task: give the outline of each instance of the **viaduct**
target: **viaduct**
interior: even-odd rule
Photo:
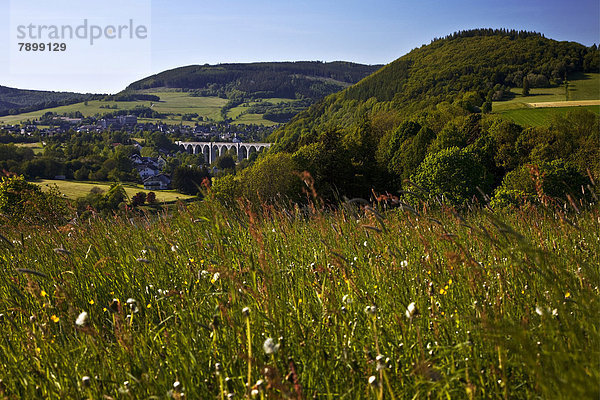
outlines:
[[[175,144],[179,146],[182,150],[192,154],[203,154],[205,161],[210,164],[220,156],[233,149],[237,157],[237,161],[240,161],[249,157],[252,152],[260,152],[270,147],[271,143],[243,143],[221,142],[190,142],[176,141]]]

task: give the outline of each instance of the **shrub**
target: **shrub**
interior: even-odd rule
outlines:
[[[52,225],[66,222],[67,208],[64,202],[59,196],[60,194],[55,186],[50,188],[49,193],[44,193],[39,186],[26,181],[23,176],[8,176],[1,179],[0,184],[0,212],[6,221],[13,224],[30,223],[35,224]]]
[[[524,165],[506,175],[500,187],[497,188],[491,203],[492,207],[497,208],[522,205],[526,203],[540,203],[547,204],[558,201],[563,202],[567,201],[567,194],[574,199],[582,197],[581,186],[589,184],[589,180],[580,173],[571,165],[559,159],[549,162],[540,163],[536,165]]]
[[[428,192],[429,197],[440,197],[450,204],[462,206],[476,197],[481,197],[478,188],[485,192],[491,189],[492,177],[476,158],[474,154],[466,150],[452,147],[427,156],[418,168],[416,173],[411,177],[411,181]]]

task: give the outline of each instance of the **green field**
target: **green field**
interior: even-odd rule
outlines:
[[[566,107],[544,108],[525,108],[509,110],[499,113],[516,123],[523,126],[547,126],[555,115],[564,115],[569,112],[578,109],[585,109],[600,114],[600,106],[582,106],[578,107]]]
[[[58,180],[39,180],[34,182],[42,187],[46,187],[52,185],[56,185],[61,193],[65,195],[67,198],[74,199],[87,195],[92,188],[97,187],[107,192],[111,185],[107,183],[93,183]],[[172,202],[178,200],[186,200],[194,197],[186,195],[173,191],[162,191],[158,190],[153,192],[156,194],[157,201],[162,202]],[[136,193],[141,192],[147,193],[151,191],[147,190],[143,190],[143,186],[136,187],[129,185],[123,185],[126,192],[129,197],[133,197]]]
[[[533,208],[511,214],[477,212],[459,217],[449,211],[419,208],[419,215],[407,210],[360,209],[349,202],[332,211],[269,208],[257,216],[249,209],[228,211],[208,198],[205,202],[172,210],[168,215],[96,217],[58,228],[2,227],[0,242],[0,393],[5,399],[574,399],[598,399],[600,378],[600,294],[598,290],[600,257],[600,215],[597,207],[569,215]]]
[[[567,99],[566,91],[564,86],[560,86],[548,88],[531,88],[529,96],[522,96],[522,88],[512,88],[511,91],[514,96],[513,99],[493,102],[493,112],[500,112],[508,110],[524,108],[528,107],[527,103],[587,100],[600,100],[600,74],[587,73],[574,75],[578,79],[569,81],[569,94]]]
[[[236,107],[231,108],[226,115],[233,120],[233,124],[261,124],[267,126],[272,126],[278,124],[274,122],[267,120],[263,118],[262,114],[242,114],[249,108],[254,105],[260,104],[263,102],[269,102],[274,104],[278,104],[284,102],[293,102],[296,100],[281,98],[267,98],[262,101],[258,102],[248,102]]]
[[[522,96],[522,88],[512,88],[513,98],[508,100],[493,102],[492,106],[493,112],[503,115],[517,123],[529,126],[536,126],[545,125],[551,121],[553,115],[558,114],[564,114],[574,107],[536,108],[531,108],[528,103],[537,103],[571,101],[590,100],[600,100],[600,74],[588,73],[574,74],[568,85],[568,96],[564,86],[560,86],[548,88],[531,88],[529,96]],[[597,106],[581,106],[584,108],[594,112],[599,113],[600,108]]]
[[[228,101],[217,97],[193,97],[184,92],[158,92],[148,94],[155,94],[161,98],[160,102],[139,101],[129,102],[101,101],[99,100],[89,101],[87,105],[84,103],[79,103],[10,116],[0,117],[0,123],[6,123],[10,124],[19,123],[23,121],[38,119],[47,112],[53,112],[60,115],[65,113],[80,112],[87,117],[91,116],[102,115],[120,110],[130,110],[138,106],[150,107],[160,113],[183,114],[197,113],[201,116],[215,120],[221,120],[220,110]],[[182,118],[178,116],[173,116],[162,122],[180,123]],[[101,108],[103,106],[118,107],[117,109]]]

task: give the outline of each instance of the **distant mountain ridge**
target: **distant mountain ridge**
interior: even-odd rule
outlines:
[[[193,65],[172,69],[140,80],[129,85],[125,91],[135,91],[162,88],[175,88],[195,90],[201,95],[213,95],[229,98],[242,94],[247,97],[262,98],[277,97],[293,99],[298,98],[320,98],[357,82],[379,69],[382,65],[365,65],[348,62],[336,62],[300,61],[298,62],[271,62],[204,65]]]
[[[23,113],[63,105],[71,104],[99,97],[102,95],[83,94],[79,93],[30,90],[18,89],[4,86],[0,86],[0,116]]]

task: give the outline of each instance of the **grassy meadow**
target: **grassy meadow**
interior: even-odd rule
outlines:
[[[508,100],[493,102],[492,106],[493,112],[503,115],[510,119],[516,123],[526,126],[539,126],[546,125],[551,122],[553,115],[563,115],[573,108],[569,107],[555,107],[542,109],[536,108],[532,108],[528,103],[543,103],[571,101],[594,100],[600,100],[600,74],[594,73],[577,73],[572,76],[568,83],[568,87],[563,86],[559,86],[548,88],[530,88],[530,96],[522,96],[522,88],[512,88],[511,91],[514,97]],[[581,106],[589,110],[600,114],[600,106]]]
[[[563,116],[577,108],[582,108],[600,114],[600,106],[580,106],[578,107],[563,107],[541,108],[523,108],[505,111],[501,113],[505,117],[522,126],[546,126],[550,124],[555,115],[561,115]]]
[[[172,215],[115,217],[49,230],[20,228],[3,229],[0,239],[0,395],[6,398],[191,398],[300,398],[353,399],[598,398],[600,378],[599,274],[600,256],[600,211],[597,207],[568,215],[535,208],[503,215],[479,211],[463,219],[450,210],[378,210],[346,203],[337,211],[317,211],[313,208],[282,211],[267,207],[259,216],[250,210],[227,210],[209,199],[201,204],[178,208]]]
[[[94,187],[100,188],[101,190],[106,191],[110,188],[110,184],[102,183],[76,182],[78,181],[57,180],[42,179],[32,182],[44,188],[56,185],[59,191],[68,198],[73,200],[87,195]],[[194,197],[169,190],[157,190],[155,191],[157,202],[174,202],[178,200],[186,200]],[[143,186],[136,186],[124,184],[123,186],[130,199],[137,193],[140,192],[148,193],[152,191],[143,189]]]

